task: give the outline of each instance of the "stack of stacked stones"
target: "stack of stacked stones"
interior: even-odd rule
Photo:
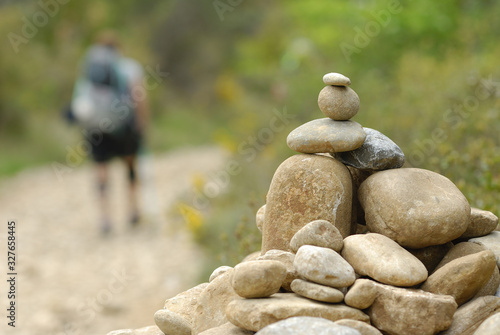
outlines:
[[[351,81],[341,74],[331,73],[323,78],[326,85],[318,97],[319,108],[328,117],[309,122],[292,131],[287,141],[291,149],[300,152],[281,163],[273,177],[265,204],[257,211],[256,222],[262,233],[262,250],[251,255],[234,267],[224,266],[215,270],[208,281],[167,300],[164,307],[154,315],[158,328],[121,334],[152,335],[279,335],[283,334],[422,335],[432,334],[455,335],[494,335],[500,328],[500,235],[497,216],[490,212],[471,207],[465,197],[449,179],[431,171],[414,168],[403,168],[404,156],[400,148],[390,139],[376,130],[365,128],[350,119],[359,111],[359,97],[349,86]]]

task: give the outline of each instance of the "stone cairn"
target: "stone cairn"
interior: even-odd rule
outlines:
[[[470,207],[466,198],[448,178],[430,171],[416,168],[403,168],[404,154],[394,142],[381,133],[350,120],[359,110],[359,97],[350,87],[350,79],[338,73],[328,73],[322,79],[327,86],[319,93],[318,106],[326,117],[308,122],[292,131],[286,140],[290,148],[300,153],[289,158],[279,166],[272,180],[266,202],[256,215],[257,225],[262,233],[262,250],[249,256],[233,268],[224,265],[213,272],[208,281],[165,301],[165,306],[154,315],[156,326],[136,330],[116,331],[108,334],[200,335],[357,334],[424,335],[428,334],[461,335],[467,334],[486,335],[500,334],[500,272],[500,234],[497,217],[491,212]]]

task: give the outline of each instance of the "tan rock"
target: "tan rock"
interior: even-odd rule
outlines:
[[[256,214],[256,225],[260,232],[262,232],[262,228],[264,223],[265,215],[265,211],[266,205],[264,205],[260,207]]]
[[[302,125],[291,131],[287,138],[287,144],[291,150],[303,153],[331,153],[349,151],[357,149],[364,143],[366,136],[365,132],[360,124],[352,120],[340,121],[336,121],[329,118],[323,118],[310,121]]]
[[[154,326],[149,326],[137,329],[125,329],[112,331],[107,334],[108,335],[164,335],[164,334],[156,325]]]
[[[353,267],[356,273],[364,276],[368,276],[382,283],[397,286],[413,286],[419,284],[427,279],[427,270],[423,264],[413,255],[391,239],[383,235],[374,233],[359,235],[353,235],[349,236],[344,239],[344,246],[341,253],[342,257]]]
[[[431,171],[414,168],[401,168],[383,171],[375,173],[366,179],[360,186],[358,196],[365,212],[366,223],[370,231],[382,234],[389,237],[405,247],[417,249],[433,245],[444,244],[457,238],[465,231],[470,221],[470,206],[466,198],[450,180],[443,176]]]
[[[268,194],[265,215],[265,220],[262,235],[262,254],[272,249],[289,250],[290,241],[296,232],[311,221],[321,219],[333,222],[344,238],[350,233],[350,223],[352,191],[351,177],[346,167],[341,163],[332,158],[318,155],[296,155],[289,158],[279,166],[272,180]]]
[[[300,278],[294,267],[293,263],[295,256],[293,253],[281,250],[270,250],[263,255],[258,257],[257,260],[273,260],[281,262],[285,266],[286,270],[286,275],[284,281],[283,279],[282,288],[287,291],[291,293],[291,284],[295,279]]]
[[[290,245],[292,252],[297,252],[300,247],[304,245],[312,245],[321,247],[330,248],[337,252],[340,252],[343,246],[343,238],[338,229],[331,223],[325,220],[316,220],[309,223],[303,227],[295,234],[291,240]]]
[[[323,76],[323,82],[327,85],[344,86],[348,86],[352,83],[351,82],[349,78],[339,73],[335,73],[331,72],[333,73],[328,73]]]
[[[240,298],[233,289],[231,284],[234,271],[234,268],[224,273],[216,278],[210,283],[207,286],[198,298],[198,302],[192,317],[194,321],[193,332],[197,334],[203,331],[220,326],[227,322],[225,310],[228,304],[235,299],[240,299]]]
[[[190,323],[183,317],[177,314],[166,309],[162,309],[157,311],[154,315],[154,319],[156,324],[161,331],[166,334],[173,335],[192,335],[192,328]]]
[[[224,273],[234,268],[230,267],[231,266],[221,266],[217,268],[212,272],[212,273],[209,278],[209,282],[212,282],[215,278]]]
[[[349,306],[360,309],[365,309],[371,306],[375,300],[378,294],[377,287],[374,281],[367,279],[360,278],[356,280],[354,284],[349,289],[344,298],[344,302]]]
[[[453,260],[434,272],[421,287],[422,290],[437,294],[450,295],[454,297],[458,305],[460,305],[466,302],[479,292],[479,291],[489,280],[493,273],[493,271],[496,266],[494,254],[491,251],[487,250]]]
[[[368,311],[372,324],[380,330],[390,335],[432,335],[448,328],[452,322],[452,318],[458,306],[452,296],[437,295],[426,292],[420,290],[401,288],[376,283],[378,295]]]
[[[493,251],[495,255],[497,264],[500,268],[500,231],[494,231],[489,234],[485,236],[481,237],[474,238],[469,240],[469,242],[475,243],[483,246],[489,250]]]
[[[498,217],[491,212],[483,210],[476,208],[471,208],[471,219],[466,231],[462,234],[461,238],[470,238],[479,237],[487,235],[496,229],[499,220]]]
[[[360,101],[358,96],[355,91],[348,87],[342,86],[325,86],[320,92],[318,98],[318,106],[325,116],[334,120],[348,120],[358,113],[360,105]]]
[[[495,295],[500,286],[500,272],[498,267],[495,267],[491,276],[489,280],[479,291],[473,298],[473,299],[479,297],[490,295]]]
[[[299,279],[297,279],[292,282],[291,287],[292,291],[297,294],[304,297],[314,300],[324,302],[333,303],[337,303],[343,301],[344,295],[340,290],[330,287]]]
[[[500,298],[491,296],[485,296],[472,300],[458,308],[454,316],[450,327],[445,331],[439,334],[442,335],[472,335],[477,328],[490,316],[499,312],[500,312]]]
[[[335,325],[336,324],[349,327],[355,329],[359,331],[361,335],[382,335],[382,334],[379,330],[372,326],[367,323],[356,320],[348,319],[343,319],[341,320],[335,321]]]
[[[429,274],[433,272],[449,250],[453,247],[453,243],[450,242],[445,244],[432,246],[427,247],[419,249],[413,249],[407,248],[408,251],[422,262],[426,268]]]
[[[229,322],[226,323],[218,327],[213,328],[202,332],[198,335],[251,335],[255,333],[252,331],[246,330],[236,326]]]
[[[294,317],[279,321],[267,326],[255,334],[260,335],[277,335],[291,334],[299,335],[297,334],[318,335],[361,335],[358,331],[352,328],[336,324],[332,321],[317,317],[299,316],[301,317]]]
[[[256,299],[240,299],[232,301],[227,308],[227,318],[234,324],[242,328],[254,331],[258,331],[268,325],[284,319],[296,316],[303,316],[320,317],[329,320],[334,321],[342,319],[354,319],[369,323],[369,317],[361,311],[342,304],[327,304],[304,298],[292,293],[278,293],[268,298]]]
[[[200,296],[205,289],[209,284],[207,283],[202,283],[165,301],[164,308],[183,317],[192,325],[194,325],[194,321],[193,316]]]
[[[355,275],[354,270],[351,265],[336,252],[331,249],[308,245],[303,245],[298,251],[294,260],[294,266],[298,274],[308,280],[317,283],[333,287],[344,287],[352,285],[355,280]]]
[[[451,261],[456,259],[486,250],[488,250],[483,246],[477,244],[469,242],[462,242],[455,245],[451,248],[449,250],[444,256],[440,262],[439,262],[434,271],[439,269]]]
[[[281,262],[273,260],[260,260],[241,263],[235,266],[232,278],[232,286],[235,292],[240,296],[244,298],[260,298],[267,297],[279,291],[279,290],[286,275],[286,266]]]
[[[461,242],[452,247],[443,258],[441,262],[437,266],[435,270],[437,270],[445,265],[451,261],[459,258],[486,250],[488,250],[483,246],[477,244],[469,242]],[[500,273],[497,266],[493,271],[492,275],[489,280],[479,291],[474,297],[474,298],[482,296],[491,295],[495,295],[496,292],[500,284]]]
[[[485,320],[481,324],[473,334],[476,335],[498,335],[500,328],[500,313],[497,313],[492,315]]]

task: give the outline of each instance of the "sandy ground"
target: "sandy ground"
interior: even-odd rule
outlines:
[[[216,171],[223,166],[225,155],[219,148],[206,147],[180,150],[163,155],[143,159],[144,186],[141,197],[146,218],[140,227],[133,229],[127,225],[125,170],[118,160],[112,164],[111,194],[114,223],[113,233],[107,239],[99,235],[94,178],[94,171],[90,165],[79,167],[59,180],[50,166],[26,171],[0,182],[0,217],[2,221],[0,233],[0,268],[2,279],[0,298],[0,334],[46,335],[107,334],[110,330],[142,327],[154,324],[153,313],[162,307],[165,300],[195,285],[199,279],[198,270],[204,257],[190,239],[189,234],[172,220],[170,208],[180,199],[191,191],[193,175]],[[16,219],[16,328],[8,327],[8,304],[7,237],[7,221]]]

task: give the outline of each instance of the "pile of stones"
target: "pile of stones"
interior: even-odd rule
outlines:
[[[350,120],[359,110],[359,97],[350,87],[350,79],[338,73],[329,73],[322,78],[327,86],[319,93],[318,104],[326,118],[311,121],[293,130],[287,138],[288,147],[300,153],[285,160],[278,168],[271,182],[265,205],[256,214],[257,225],[262,233],[262,250],[251,255],[234,267],[223,266],[215,270],[207,283],[201,284],[166,301],[165,306],[154,315],[157,327],[113,332],[108,335],[131,334],[201,335],[356,334],[424,335],[429,334],[458,335],[497,335],[500,328],[500,234],[497,217],[491,212],[471,207],[465,197],[449,179],[432,171],[404,167],[404,154],[394,142],[381,133]]]

